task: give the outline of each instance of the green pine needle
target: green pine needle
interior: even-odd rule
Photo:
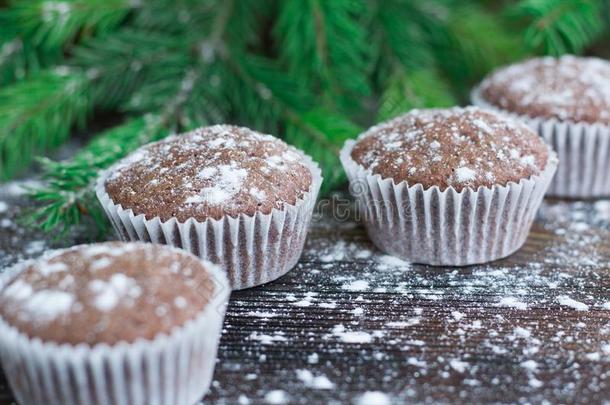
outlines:
[[[560,55],[566,53],[580,53],[599,36],[603,29],[603,23],[601,15],[601,5],[599,0],[522,0],[519,4],[509,10],[509,15],[528,21],[529,25],[524,32],[524,40],[531,49],[555,55]]]
[[[338,158],[339,152],[345,140],[355,137],[363,130],[344,117],[325,110],[315,109],[302,115],[289,117],[289,122],[287,126],[285,136],[288,142],[303,150],[319,163],[322,169],[324,180],[320,194],[325,195],[345,182],[345,175]]]
[[[64,142],[74,125],[82,127],[92,108],[87,77],[82,74],[64,67],[59,67],[52,70],[42,72],[31,78],[0,89],[0,180],[7,180],[26,167],[31,161],[34,155],[56,147]]]
[[[118,25],[127,14],[131,7],[131,2],[127,0],[64,0],[60,1],[48,0],[19,0],[13,2],[10,7],[4,10],[0,20],[9,20],[17,23],[25,37],[30,42],[36,46],[45,49],[62,49],[67,43],[75,43],[78,35],[89,36],[93,34],[104,34]]]
[[[431,70],[415,70],[410,73],[402,72],[398,72],[393,75],[388,82],[387,87],[382,95],[378,115],[378,120],[383,121],[394,117],[415,108],[444,107],[448,107],[457,104],[453,96],[449,87],[441,77],[435,72]]]
[[[44,187],[31,190],[30,198],[43,204],[31,216],[30,223],[48,232],[60,229],[60,234],[65,234],[70,228],[83,222],[83,218],[88,218],[100,235],[107,230],[108,223],[94,193],[94,186],[100,170],[104,169],[141,145],[161,138],[168,133],[159,116],[148,116],[130,120],[119,126],[103,132],[97,136],[71,159],[63,162],[55,162],[48,159],[41,159],[43,170],[43,179],[47,182]]]
[[[324,103],[329,106],[352,110],[361,104],[362,98],[370,94],[367,59],[368,49],[366,33],[359,21],[367,10],[363,2],[358,0],[335,0],[331,1],[319,0],[287,0],[280,3],[280,13],[274,31],[278,44],[281,59],[289,68],[293,75],[309,83],[311,88],[322,94]]]

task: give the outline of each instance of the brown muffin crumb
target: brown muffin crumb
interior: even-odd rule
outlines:
[[[459,191],[469,187],[475,189],[481,186],[505,185],[510,181],[516,182],[540,173],[546,166],[550,149],[537,135],[524,125],[491,112],[474,107],[456,108],[446,109],[415,110],[369,129],[354,146],[351,156],[354,161],[376,174],[393,179],[395,183],[406,181],[409,185],[422,184],[425,189],[437,185],[442,191],[450,186]]]
[[[170,137],[162,141],[144,147],[129,156],[117,166],[105,183],[106,191],[115,204],[119,204],[125,209],[132,209],[135,215],[144,214],[148,220],[157,217],[164,221],[174,217],[181,223],[192,217],[200,222],[210,218],[219,219],[225,215],[236,216],[243,213],[250,215],[260,212],[267,214],[273,209],[282,209],[285,203],[293,204],[309,191],[313,180],[311,172],[298,151],[276,138],[253,131],[247,128],[224,125],[218,125],[199,129],[185,134]]]
[[[545,57],[532,59],[502,68],[492,73],[481,83],[480,94],[485,101],[504,110],[536,118],[554,118],[563,121],[610,124],[610,62],[601,59],[588,57],[578,57],[567,55],[559,58]]]
[[[170,333],[174,327],[180,327],[200,313],[216,293],[213,279],[200,260],[187,252],[161,245],[138,243],[109,242],[98,244],[77,246],[70,249],[58,251],[27,266],[0,290],[0,316],[8,323],[30,337],[38,337],[44,341],[73,344],[86,343],[93,345],[99,343],[115,344],[120,341],[132,342],[139,338],[152,339],[159,333]]]

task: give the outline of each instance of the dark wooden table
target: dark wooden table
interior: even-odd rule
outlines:
[[[525,246],[510,258],[487,265],[461,268],[438,268],[407,264],[379,252],[370,244],[362,227],[351,221],[337,219],[327,210],[315,220],[301,263],[286,276],[263,287],[233,293],[226,318],[213,385],[204,403],[354,403],[358,404],[411,403],[559,403],[609,404],[610,398],[610,201],[586,202],[546,201]],[[0,189],[0,233],[0,268],[24,257],[36,256],[53,246],[45,235],[24,229],[14,221],[26,201],[13,184]],[[0,401],[9,402],[12,397],[6,383],[0,378]],[[78,233],[64,245],[81,241]]]

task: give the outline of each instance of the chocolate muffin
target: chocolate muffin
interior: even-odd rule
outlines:
[[[492,112],[473,107],[457,108],[416,110],[371,128],[354,141],[348,141],[342,150],[341,159],[349,178],[352,192],[360,204],[369,236],[380,249],[409,261],[438,265],[465,265],[490,261],[506,256],[519,248],[524,242],[533,219],[556,167],[555,155],[545,143],[525,125]]]
[[[131,156],[115,169],[105,184],[106,190],[112,200],[126,209],[132,209],[135,214],[144,214],[147,219],[157,217],[164,221],[175,217],[180,223],[192,218],[198,221],[204,221],[209,218],[219,219],[226,215],[235,217],[241,214],[253,215],[257,212],[268,214],[274,209],[283,209],[285,204],[293,204],[310,190],[313,179],[311,171],[297,151],[276,138],[239,127],[220,125],[200,129],[146,146]]]
[[[589,58],[567,55],[559,58],[545,57],[532,59],[502,68],[492,73],[473,91],[472,98],[475,105],[498,110],[506,114],[512,115],[528,124],[554,148],[559,156],[560,166],[548,194],[567,197],[592,197],[610,195],[610,178],[607,174],[610,170],[610,62],[596,58]]]
[[[397,183],[404,181],[411,185],[420,184],[425,188],[437,186],[441,191],[451,186],[458,192],[467,187],[474,189],[516,182],[540,173],[546,165],[550,151],[545,143],[523,124],[500,117],[496,114],[475,108],[457,109],[444,110],[417,110],[370,129],[354,147],[350,155],[355,162],[384,178],[391,178]]]
[[[494,72],[481,83],[479,91],[484,100],[504,110],[532,117],[538,117],[547,119],[554,118],[561,121],[610,124],[610,63],[602,59],[578,57],[569,55],[558,58],[548,57],[536,58],[502,68]]]
[[[53,252],[41,259],[20,264],[9,271],[0,285],[0,344],[3,364],[16,397],[23,403],[61,404],[66,403],[117,403],[194,403],[206,392],[210,384],[229,288],[225,276],[213,264],[204,262],[185,251],[161,245],[111,242],[77,247]],[[149,384],[152,380],[158,381],[154,387]]]
[[[197,255],[220,265],[227,273],[234,289],[244,288],[268,282],[286,273],[297,261],[302,249],[313,207],[321,182],[320,171],[310,158],[276,138],[241,127],[225,125],[216,125],[169,138],[143,147],[117,164],[100,178],[97,195],[122,239],[149,241],[174,245],[188,250]]]

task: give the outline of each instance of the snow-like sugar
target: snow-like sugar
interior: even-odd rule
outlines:
[[[7,203],[3,201],[0,201],[0,213],[5,213],[7,211],[9,207]]]
[[[390,405],[391,401],[388,395],[380,391],[368,391],[363,394],[356,399],[355,404],[357,405]]]
[[[581,302],[575,300],[567,296],[563,295],[558,297],[557,296],[557,300],[560,305],[563,305],[574,309],[578,311],[588,311],[589,307],[589,306]]]
[[[304,369],[296,369],[297,378],[303,382],[306,387],[317,389],[332,389],[336,386],[324,375],[314,376],[312,372],[308,370]]]
[[[373,339],[372,335],[366,332],[358,331],[349,331],[345,332],[341,332],[337,334],[344,343],[352,343],[356,344],[358,343],[363,344],[370,343]]]
[[[113,262],[110,258],[106,257],[101,257],[91,263],[90,268],[91,271],[95,271],[109,267]]]
[[[249,191],[252,196],[258,201],[262,201],[266,199],[266,193],[263,191],[255,187],[251,187]]]
[[[521,310],[526,310],[528,307],[526,303],[520,301],[513,297],[504,297],[498,302],[498,306],[507,307],[513,308]]]
[[[456,371],[460,373],[464,373],[468,367],[469,363],[456,359],[452,359],[449,363],[450,367]]]
[[[475,125],[480,129],[485,132],[489,133],[493,133],[493,129],[484,121],[480,119],[475,119],[471,122]]]
[[[248,337],[253,340],[259,341],[263,344],[273,344],[273,342],[280,341],[284,341],[288,340],[285,337],[280,334],[270,335],[254,332]]]
[[[101,311],[108,311],[114,308],[122,298],[129,296],[135,298],[140,295],[141,289],[135,280],[120,273],[117,273],[112,275],[108,281],[100,280],[94,280],[89,283],[89,287],[96,295],[93,302],[96,307]]]
[[[38,267],[38,271],[41,275],[46,276],[48,276],[54,273],[60,272],[64,272],[68,270],[68,266],[64,263],[62,262],[58,262],[54,263],[45,263]]]
[[[218,173],[218,169],[215,167],[207,167],[203,169],[198,172],[197,177],[204,179],[209,179],[216,175]]]
[[[467,167],[463,166],[464,167],[460,167],[455,170],[455,175],[456,181],[462,183],[474,180],[476,176],[476,172],[473,170]]]
[[[20,315],[36,321],[50,322],[57,318],[57,317],[70,311],[75,301],[75,295],[66,292],[54,290],[43,290],[32,293],[25,301],[23,307],[24,313]]]
[[[453,318],[457,321],[459,321],[466,316],[465,315],[465,314],[458,311],[452,311],[451,314]]]
[[[247,170],[232,165],[219,165],[214,173],[209,179],[212,180],[213,186],[203,188],[200,193],[189,197],[184,202],[190,204],[206,203],[214,205],[222,204],[232,198],[235,194],[239,192],[247,176]]]
[[[3,295],[16,300],[24,300],[30,297],[34,293],[33,289],[31,285],[21,280],[17,279],[7,287],[3,290]]]
[[[342,289],[350,291],[363,291],[368,289],[369,288],[369,284],[367,281],[363,280],[356,280],[342,286]]]
[[[288,402],[289,398],[285,391],[281,390],[274,390],[267,392],[264,398],[264,399],[268,404],[275,405],[279,405],[284,404]]]
[[[538,363],[536,361],[532,360],[527,360],[520,363],[521,367],[529,371],[536,371],[538,367]]]

